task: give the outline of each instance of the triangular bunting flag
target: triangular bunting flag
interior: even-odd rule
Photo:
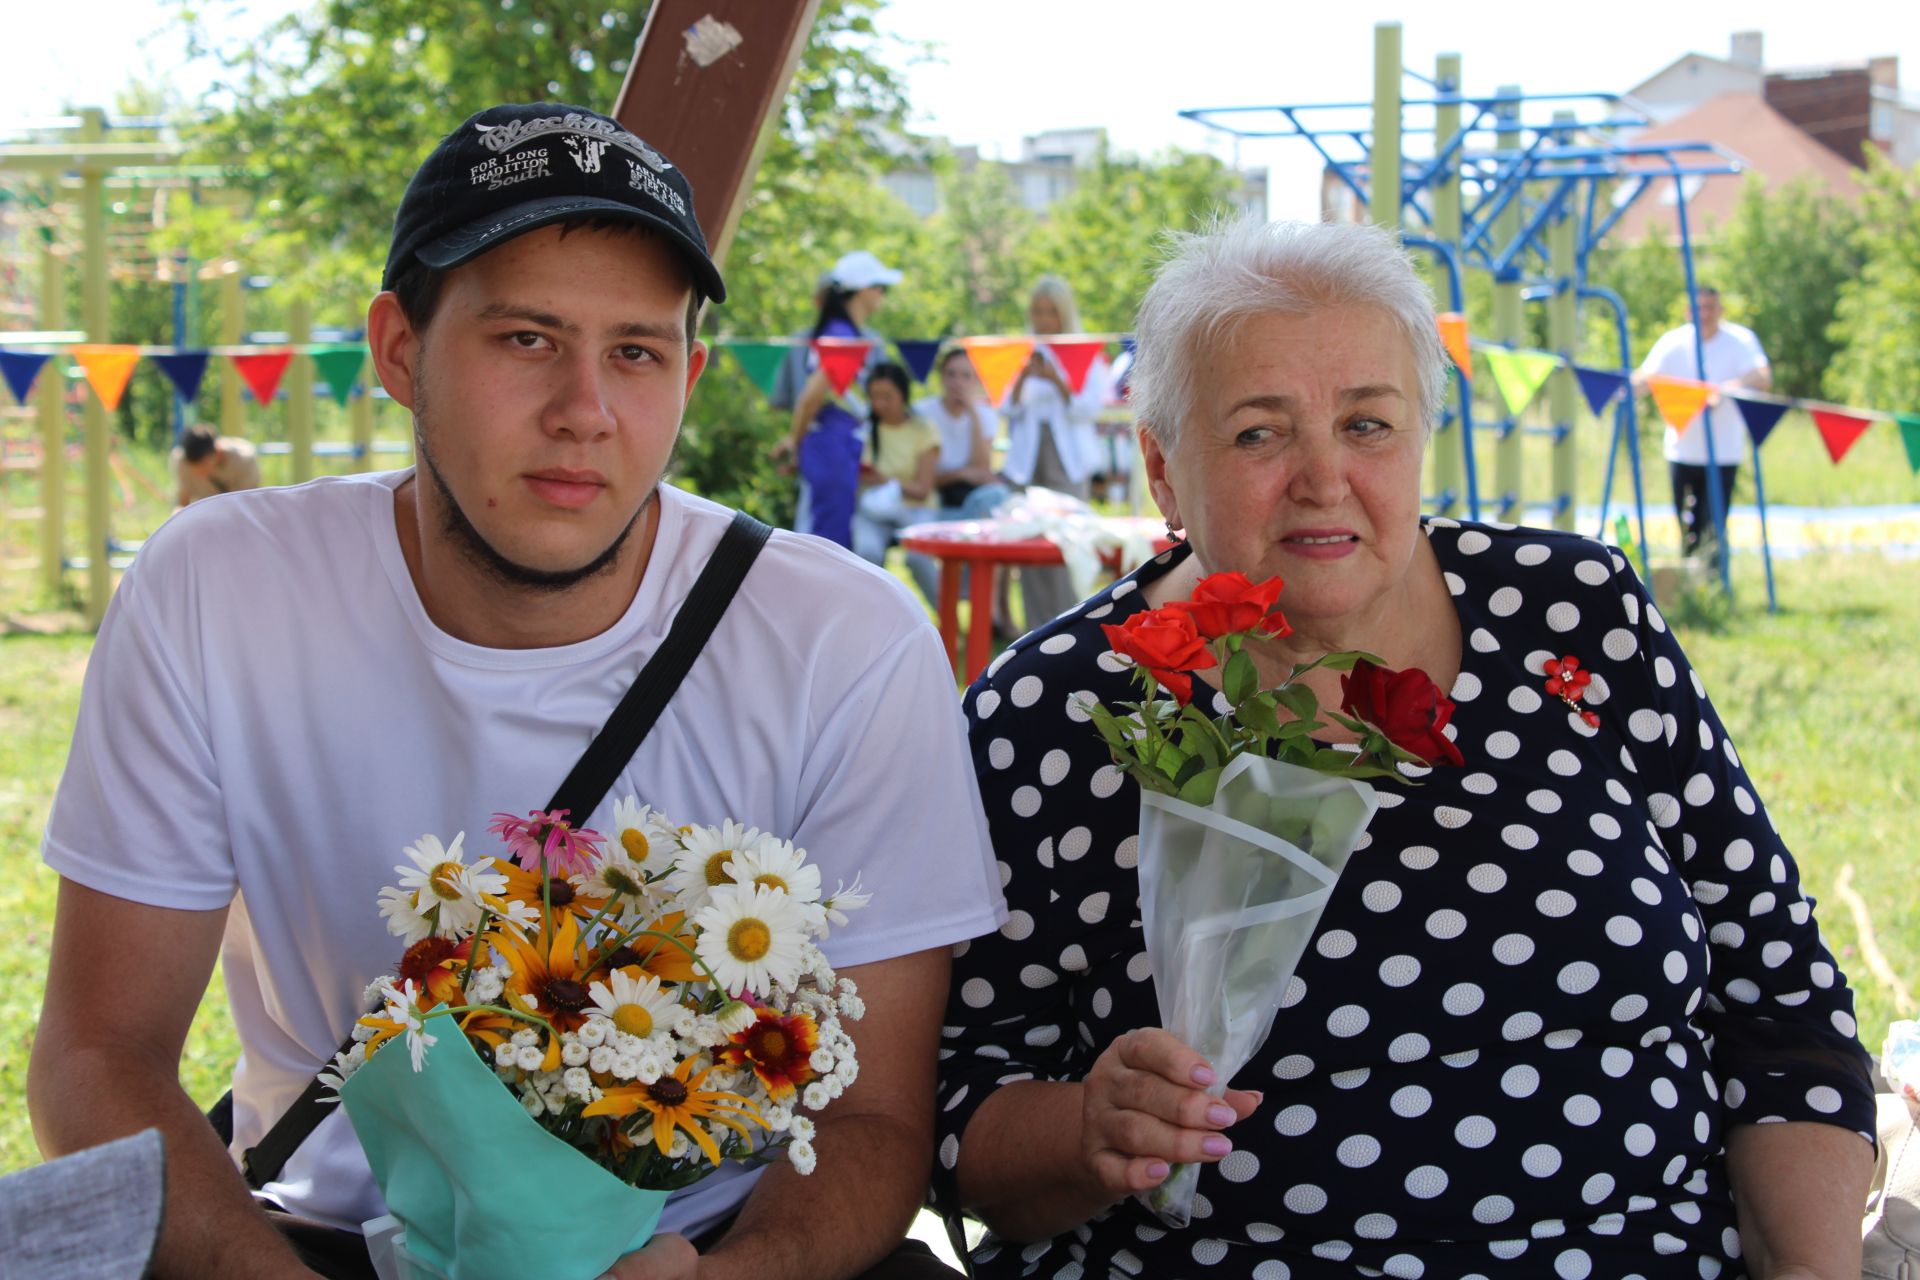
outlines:
[[[1456,366],[1461,372],[1470,378],[1472,373],[1468,320],[1462,313],[1446,312],[1436,316],[1440,338]]]
[[[1676,432],[1683,431],[1698,415],[1709,399],[1712,389],[1706,382],[1655,375],[1648,379],[1649,392],[1662,417]]]
[[[1903,444],[1911,469],[1920,474],[1920,414],[1895,413],[1895,418],[1898,424]]]
[[[997,405],[1001,403],[1016,376],[1031,356],[1035,345],[1032,338],[969,338],[962,341],[990,403]]]
[[[916,383],[927,383],[930,379],[942,343],[940,339],[928,340],[899,340],[894,344]]]
[[[726,339],[724,343],[725,349],[729,351],[753,383],[769,398],[773,395],[780,368],[788,358],[792,349],[788,343],[773,341],[757,341]]]
[[[1872,423],[1870,419],[1854,414],[1829,409],[1811,408],[1810,412],[1834,463],[1838,464],[1853,445]]]
[[[149,357],[163,372],[174,387],[178,396],[190,402],[196,398],[207,366],[209,354],[206,350],[156,354]]]
[[[40,369],[49,358],[48,354],[0,350],[0,373],[14,396],[21,404],[25,404]]]
[[[1560,363],[1559,357],[1546,352],[1488,348],[1484,351],[1496,384],[1511,416],[1520,415]]]
[[[1741,415],[1755,448],[1759,448],[1790,406],[1787,402],[1755,399],[1737,395],[1730,395]]]
[[[1044,344],[1058,361],[1072,392],[1077,395],[1084,387],[1093,359],[1105,351],[1106,340],[1097,338],[1048,339]]]
[[[257,401],[264,405],[272,400],[281,379],[293,356],[290,349],[235,355],[231,357],[234,366],[253,393]]]
[[[1593,369],[1576,365],[1574,369],[1579,386],[1594,416],[1600,416],[1612,400],[1629,381],[1626,375],[1611,371]]]
[[[354,343],[316,348],[309,353],[318,373],[338,405],[346,406],[366,359],[367,349]]]
[[[812,346],[820,361],[820,366],[836,396],[843,395],[857,377],[874,345],[873,340],[862,338],[818,338],[813,340]]]
[[[140,355],[138,347],[129,345],[90,344],[71,348],[70,353],[84,371],[87,380],[105,407],[111,412],[117,408]]]

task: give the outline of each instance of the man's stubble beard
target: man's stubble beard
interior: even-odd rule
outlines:
[[[607,547],[587,563],[576,568],[551,570],[537,568],[514,561],[488,542],[466,514],[446,482],[427,443],[429,400],[424,376],[416,381],[413,410],[416,454],[434,488],[442,508],[441,530],[466,561],[498,584],[510,588],[550,594],[561,594],[599,575],[611,572],[630,534],[657,498],[657,483],[649,489],[646,498]]]

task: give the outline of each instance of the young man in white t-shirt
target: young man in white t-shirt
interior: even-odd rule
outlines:
[[[1765,391],[1771,387],[1770,363],[1759,341],[1749,329],[1723,320],[1720,293],[1710,285],[1696,289],[1700,342],[1696,353],[1694,325],[1683,325],[1660,336],[1631,378],[1638,391],[1655,375],[1704,381],[1714,386],[1714,399],[1682,430],[1666,427],[1662,450],[1669,464],[1676,514],[1682,530],[1683,554],[1694,555],[1704,538],[1712,509],[1706,488],[1712,466],[1721,514],[1725,513],[1739,465],[1747,450],[1747,435],[1738,408],[1722,399],[1723,393],[1744,389]]]
[[[48,824],[44,857],[62,877],[48,984],[28,1085],[37,1138],[50,1156],[156,1125],[167,1139],[168,1211],[154,1270],[164,1277],[371,1275],[354,1229],[384,1210],[346,1116],[330,1112],[263,1194],[303,1222],[269,1219],[177,1078],[178,1056],[218,952],[243,1052],[234,1077],[234,1153],[258,1143],[362,1013],[363,989],[399,959],[374,904],[404,846],[426,832],[480,836],[492,811],[541,808],[666,634],[733,513],[662,484],[686,402],[708,358],[693,332],[700,301],[725,297],[679,170],[611,120],[577,108],[535,103],[480,112],[443,140],[409,186],[367,337],[383,386],[414,414],[418,468],[245,493],[184,510],[155,534],[123,581],[92,653],[73,750]],[[653,1243],[614,1266],[616,1280],[948,1275],[897,1251],[931,1167],[931,1083],[951,945],[995,928],[1005,915],[949,671],[938,638],[905,588],[835,546],[775,532],[657,724],[588,824],[629,792],[687,823],[749,822],[805,846],[829,885],[863,872],[873,903],[825,945],[864,996],[859,1080],[818,1124],[818,1172],[730,1167],[672,1198]]]

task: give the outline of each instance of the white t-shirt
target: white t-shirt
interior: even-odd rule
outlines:
[[[1017,485],[1033,483],[1042,430],[1049,432],[1062,465],[1069,479],[1076,484],[1087,479],[1099,464],[1099,441],[1095,421],[1109,394],[1109,366],[1104,356],[1094,357],[1080,392],[1069,398],[1044,377],[1028,377],[1016,393],[1009,392],[1007,415],[1009,443],[1003,473]],[[1058,369],[1059,361],[1043,344],[1037,347]]]
[[[940,396],[929,396],[913,403],[913,412],[936,427],[941,437],[941,453],[938,465],[940,471],[956,471],[967,467],[973,456],[973,436],[975,431],[991,445],[998,431],[999,415],[993,407],[983,402],[973,405],[971,414],[964,407],[959,413],[949,412]]]
[[[469,851],[490,851],[489,815],[543,807],[660,641],[732,515],[727,509],[663,485],[653,555],[629,609],[606,633],[560,648],[503,651],[469,644],[440,631],[423,609],[396,536],[393,493],[406,471],[234,494],[175,514],[147,543],[113,600],[90,659],[74,743],[45,835],[44,858],[61,875],[101,892],[160,907],[203,911],[232,905],[221,957],[242,1053],[235,1077],[235,1153],[255,1143],[330,1057],[360,1012],[363,988],[400,959],[374,903],[419,835],[466,833]],[[632,793],[680,821],[714,825],[729,817],[791,838],[810,852],[828,889],[862,871],[873,902],[825,944],[837,968],[948,945],[994,930],[1006,916],[949,665],[923,610],[896,580],[820,539],[775,532],[691,672],[596,814],[605,830],[615,797]],[[292,1211],[354,1229],[385,1211],[346,1116],[332,1114],[305,1142],[268,1192]],[[758,1175],[734,1165],[673,1197],[662,1228],[698,1233],[732,1212]]]
[[[1640,373],[1707,381],[1716,385],[1739,378],[1769,363],[1756,336],[1745,327],[1721,321],[1713,337],[1703,341],[1705,372],[1703,379],[1694,346],[1694,326],[1690,324],[1669,331],[1656,341],[1639,368]],[[1704,416],[1712,433],[1714,462],[1719,465],[1739,464],[1746,456],[1749,439],[1738,407],[1723,399],[1718,405],[1705,409],[1681,431],[1666,427],[1662,452],[1668,460],[1695,465],[1708,465],[1707,432],[1698,429]]]

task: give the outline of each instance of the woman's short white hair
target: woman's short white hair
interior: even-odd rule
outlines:
[[[1171,234],[1169,256],[1144,297],[1135,324],[1136,352],[1130,376],[1130,398],[1135,415],[1169,448],[1196,405],[1200,372],[1206,357],[1248,320],[1263,315],[1300,316],[1340,306],[1373,306],[1390,316],[1411,347],[1419,379],[1419,414],[1429,427],[1443,406],[1448,362],[1439,338],[1431,294],[1394,234],[1371,225],[1279,221],[1269,223],[1249,218],[1217,224],[1204,232]]]
[[[1052,302],[1058,314],[1062,327],[1060,332],[1069,334],[1081,332],[1076,300],[1071,286],[1061,277],[1047,273],[1036,280],[1031,291],[1029,302],[1029,313],[1033,302],[1044,297]]]

